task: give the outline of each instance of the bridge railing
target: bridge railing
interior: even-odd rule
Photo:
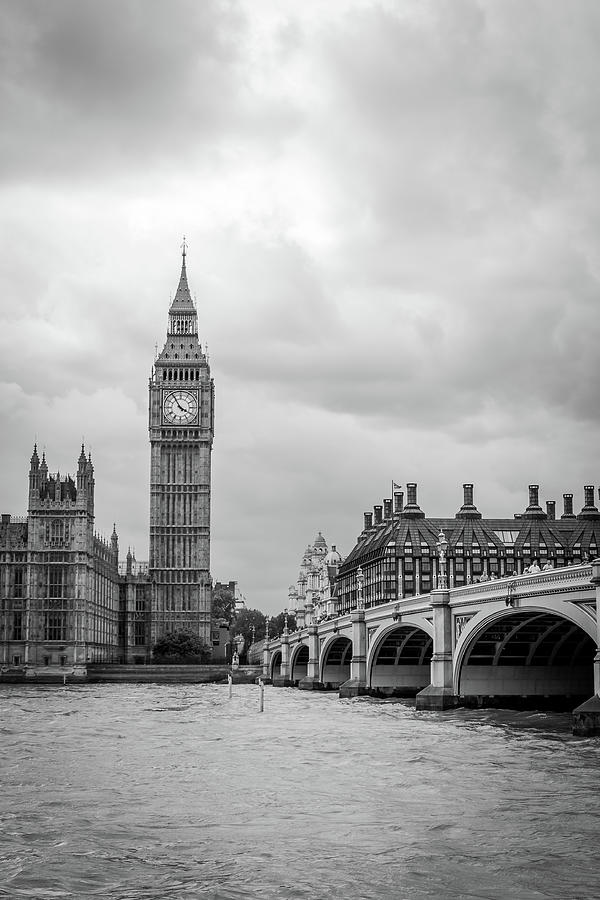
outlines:
[[[480,582],[450,589],[451,600],[457,598],[478,595],[488,595],[496,593],[505,593],[510,585],[515,590],[528,592],[537,590],[541,587],[552,585],[567,584],[576,581],[587,583],[591,577],[591,564],[582,564],[580,565],[551,569],[537,573],[525,574]]]
[[[505,577],[448,589],[451,604],[466,598],[473,600],[487,597],[492,599],[497,595],[505,595],[511,588],[513,594],[534,594],[549,588],[550,592],[563,586],[575,586],[573,582],[578,582],[583,587],[589,586],[591,591],[591,563],[557,568],[536,573]],[[420,594],[370,607],[365,610],[367,622],[396,616],[400,619],[403,615],[418,612],[430,606],[430,594]],[[319,634],[321,638],[338,631],[349,631],[351,624],[351,614],[347,613],[336,618],[319,622]],[[305,626],[289,634],[290,645],[307,638],[309,629]],[[271,648],[280,647],[280,638],[270,640]]]

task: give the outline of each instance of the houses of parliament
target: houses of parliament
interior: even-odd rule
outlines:
[[[162,351],[155,360],[149,381],[150,496],[149,501],[149,561],[139,564],[128,551],[125,561],[119,561],[119,543],[116,527],[108,541],[100,538],[94,531],[94,468],[91,456],[82,445],[74,475],[52,474],[45,456],[35,446],[30,460],[27,516],[17,518],[3,513],[0,522],[0,666],[3,675],[59,666],[84,671],[88,663],[114,661],[135,663],[149,660],[154,642],[167,631],[191,630],[209,645],[211,636],[210,516],[211,504],[211,457],[214,427],[214,387],[209,364],[199,339],[197,312],[188,286],[184,243],[180,280],[168,312],[167,336]]]

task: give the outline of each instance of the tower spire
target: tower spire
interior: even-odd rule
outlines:
[[[170,314],[177,313],[186,313],[195,312],[195,309],[189,288],[187,279],[186,266],[187,242],[185,236],[181,245],[182,253],[182,262],[180,278],[176,293],[169,310]]]

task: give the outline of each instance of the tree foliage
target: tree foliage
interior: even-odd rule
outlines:
[[[255,625],[255,641],[264,640],[266,615],[257,609],[244,609],[239,611],[232,624],[232,635],[242,634],[245,641],[245,649],[242,658],[243,662],[248,649],[252,643],[252,625]],[[269,634],[271,638],[279,637],[282,633],[284,628],[285,613],[283,612],[269,619]],[[290,632],[296,630],[296,617],[288,612],[288,628]]]
[[[265,614],[258,610],[254,609],[242,609],[237,614],[232,624],[232,631],[233,635],[242,634],[245,642],[245,647],[243,657],[245,658],[248,649],[252,643],[252,627],[254,624],[255,630],[254,637],[256,641],[263,640],[265,633]]]
[[[166,633],[153,645],[153,658],[160,663],[201,663],[209,661],[211,656],[211,648],[202,642],[198,635],[184,630]]]
[[[276,616],[272,617],[269,626],[269,630],[271,637],[278,637],[283,633],[285,622],[285,613],[281,612]],[[294,613],[288,613],[287,617],[288,629],[291,632],[296,630],[296,619]]]
[[[235,614],[235,601],[233,593],[228,588],[220,587],[222,588],[213,589],[211,611],[213,621],[225,620],[230,625]]]

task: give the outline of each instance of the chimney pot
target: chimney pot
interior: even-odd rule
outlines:
[[[407,483],[406,487],[407,489],[407,505],[412,506],[417,505],[417,483]]]

